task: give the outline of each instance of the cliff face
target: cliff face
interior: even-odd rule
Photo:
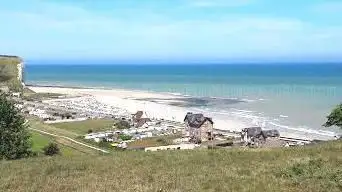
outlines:
[[[21,91],[24,85],[23,75],[24,69],[24,64],[23,60],[19,57],[15,56],[4,55],[0,55],[0,86],[3,87],[8,87],[10,90],[15,91]]]

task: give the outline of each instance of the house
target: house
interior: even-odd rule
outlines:
[[[188,112],[185,117],[184,120],[184,124],[185,122],[187,132],[189,133],[190,141],[196,143],[200,143],[204,141],[212,140],[213,138],[213,122],[211,118],[207,117],[206,117],[202,114],[195,114]]]
[[[250,127],[242,129],[241,134],[241,141],[245,143],[246,144],[252,144],[258,139],[262,137],[263,137],[262,132],[262,128],[260,127]]]
[[[146,113],[145,113],[142,111],[138,111],[134,114],[132,114],[132,118],[133,126],[137,128],[141,127],[145,125],[146,127],[148,124],[148,122],[151,122],[150,118],[147,117]]]
[[[145,148],[145,152],[152,151],[170,150],[186,150],[195,149],[195,148],[200,146],[196,144],[195,144],[181,144],[177,145],[169,145],[165,146],[149,147]]]
[[[280,134],[278,130],[262,130],[262,128],[260,127],[250,127],[248,128],[244,128],[241,132],[241,141],[247,145],[257,145],[262,144],[267,145],[265,144],[272,146],[276,146],[280,145],[278,141],[279,141]]]

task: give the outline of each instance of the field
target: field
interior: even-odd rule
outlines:
[[[66,143],[59,139],[54,138],[49,136],[43,135],[35,132],[31,132],[31,139],[32,147],[32,151],[37,152],[39,156],[43,156],[43,148],[49,144],[51,142],[57,143],[60,149],[60,155],[65,156],[77,156],[81,155],[86,154],[86,153],[78,149],[78,146],[74,146],[69,143]]]
[[[289,149],[253,149],[176,151],[165,151],[152,153],[140,152],[117,152],[111,155],[103,156],[90,156],[86,155],[67,157],[62,156],[50,157],[41,157],[12,161],[4,161],[0,163],[0,191],[55,191],[59,192],[76,191],[193,191],[275,191],[312,192],[319,191],[340,192],[342,188],[342,142],[332,142],[314,146],[293,148]]]
[[[137,140],[133,142],[128,143],[128,148],[132,148],[133,149],[135,148],[140,149],[138,148],[152,147],[166,145],[171,145],[173,144],[173,140],[177,138],[176,136],[161,136],[159,137],[145,138],[141,140]]]
[[[33,150],[41,152],[41,149],[49,142],[54,142],[58,144],[60,148],[62,153],[60,154],[63,156],[72,156],[80,154],[95,155],[103,155],[102,152],[97,151],[88,147],[83,146],[73,142],[65,138],[63,138],[63,136],[72,139],[79,140],[80,135],[72,131],[58,128],[50,125],[49,124],[45,124],[33,118],[29,118],[29,124],[31,128],[38,130],[44,131],[55,135],[62,136],[62,137],[55,137],[44,134],[42,134],[32,130],[32,136],[31,140],[33,141]]]
[[[53,124],[51,125],[57,128],[62,129],[73,132],[77,134],[84,135],[88,133],[88,130],[92,130],[93,132],[97,132],[101,131],[108,130],[112,129],[113,123],[114,125],[114,120],[106,119],[89,119],[91,120],[79,121],[63,123],[59,123]]]

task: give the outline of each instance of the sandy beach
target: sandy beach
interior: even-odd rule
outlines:
[[[38,87],[30,86],[29,88],[34,91],[39,93],[44,92],[66,94],[70,95],[93,96],[100,102],[105,104],[110,105],[127,110],[132,113],[134,113],[139,110],[145,111],[150,118],[156,118],[176,121],[183,122],[185,116],[187,112],[200,112],[198,111],[191,111],[185,107],[173,106],[166,103],[165,104],[153,102],[144,99],[154,98],[154,101],[158,101],[159,98],[164,101],[166,100],[170,103],[175,102],[179,102],[180,96],[170,94],[156,93],[141,91],[135,91],[119,89],[92,89],[72,88],[50,87]],[[225,130],[239,131],[243,128],[249,126],[248,124],[230,119],[225,119],[217,118],[210,116],[213,114],[204,114],[205,115],[213,118],[215,122],[215,128]]]
[[[151,118],[162,119],[183,122],[185,116],[187,112],[202,113],[206,116],[211,117],[214,122],[214,128],[216,129],[234,131],[240,131],[244,128],[258,125],[253,122],[243,121],[240,119],[230,115],[214,113],[196,108],[186,107],[186,105],[182,105],[182,101],[185,103],[187,98],[183,96],[164,93],[158,93],[143,91],[116,89],[75,88],[57,87],[29,86],[28,88],[39,93],[54,93],[83,96],[93,96],[97,101],[106,105],[114,106],[133,113],[140,110],[145,111],[148,117]],[[295,130],[293,131],[289,128],[285,129],[280,129],[281,135],[285,137],[305,139],[328,139],[333,138],[334,135],[315,132],[305,131],[306,130],[299,132]],[[177,103],[177,106],[172,104]]]

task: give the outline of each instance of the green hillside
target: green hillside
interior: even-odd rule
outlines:
[[[17,79],[18,73],[18,64],[22,62],[22,60],[20,57],[14,56],[0,55],[0,87],[7,86],[12,90],[15,91],[20,91],[22,87],[21,82]]]
[[[342,142],[331,142],[319,145],[286,149],[252,149],[218,150],[170,151],[164,151],[151,153],[141,152],[116,152],[110,155],[100,156],[87,155],[73,156],[41,157],[11,161],[4,161],[0,163],[0,191],[26,191],[54,191],[59,192],[80,191],[84,192],[93,191],[174,191],[182,192],[187,191],[259,191],[263,192],[268,191],[272,192],[276,191],[311,192],[319,191],[340,192],[342,188]]]

